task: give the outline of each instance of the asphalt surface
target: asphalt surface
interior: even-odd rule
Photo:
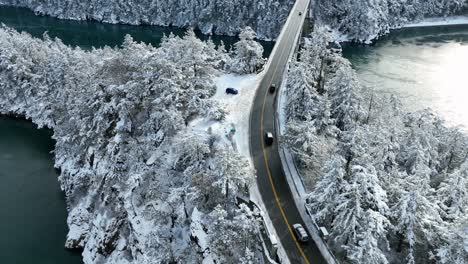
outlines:
[[[310,0],[297,0],[290,14],[290,19],[285,26],[284,34],[276,41],[277,49],[270,59],[270,65],[261,82],[257,92],[251,114],[250,127],[250,146],[252,156],[257,173],[257,182],[265,205],[281,242],[285,249],[292,264],[313,264],[326,263],[317,247],[312,239],[307,243],[300,243],[295,237],[291,226],[296,223],[300,223],[305,227],[294,201],[283,170],[278,150],[277,139],[275,131],[276,98],[278,91],[273,94],[268,93],[269,88],[273,83],[279,89],[289,57],[295,48],[294,42],[296,34],[301,31]],[[275,140],[272,146],[266,146],[265,141],[265,135],[267,131],[275,134]],[[303,13],[299,17],[299,12]]]

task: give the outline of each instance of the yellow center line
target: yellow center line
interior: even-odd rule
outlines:
[[[263,154],[264,159],[269,180],[277,205],[284,220],[288,228],[290,234],[295,244],[304,260],[305,260],[306,264],[310,264],[310,263],[301,246],[297,240],[292,228],[287,218],[278,196],[271,172],[269,167],[265,145],[263,137],[264,129],[264,119],[265,107],[269,89],[273,81],[273,79],[278,68],[279,63],[277,63],[274,71],[268,86],[265,93],[262,109],[261,120],[261,142]],[[280,59],[282,58],[285,49],[283,48],[280,54]],[[289,39],[290,35],[290,30],[289,32],[286,39]],[[280,88],[278,85],[278,90]],[[294,10],[291,12],[295,12]]]

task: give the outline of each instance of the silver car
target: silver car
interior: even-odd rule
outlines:
[[[293,225],[293,228],[297,238],[300,242],[304,242],[304,243],[309,241],[309,236],[304,228],[301,224],[297,223]]]

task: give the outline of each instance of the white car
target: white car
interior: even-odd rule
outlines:
[[[304,242],[304,243],[309,241],[309,236],[304,228],[301,224],[297,223],[293,225],[293,228],[295,232],[297,238],[300,242]]]

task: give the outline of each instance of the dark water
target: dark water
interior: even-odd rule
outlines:
[[[169,35],[171,32],[179,36],[184,36],[185,29],[173,27],[147,26],[118,25],[101,23],[93,21],[84,21],[62,20],[46,16],[36,16],[33,12],[26,8],[6,7],[0,7],[0,22],[19,31],[25,31],[36,37],[41,37],[47,31],[50,37],[58,37],[66,44],[74,46],[79,46],[86,49],[93,47],[114,46],[121,44],[125,35],[130,34],[136,41],[140,41],[158,46],[164,34]],[[211,38],[216,45],[223,41],[228,50],[239,39],[235,37],[223,36],[206,36],[196,31],[198,37],[204,40]],[[270,42],[260,41],[264,48],[264,56],[268,57],[274,45],[274,42]]]
[[[395,94],[401,99],[408,110],[419,110],[425,108],[431,108],[447,121],[447,125],[461,126],[468,130],[468,81],[466,77],[468,70],[468,25],[405,29],[397,30],[370,46],[358,45],[351,45],[344,48],[344,54],[352,63],[358,74],[362,84],[378,93]]]
[[[0,235],[0,264],[44,264],[81,263],[81,257],[79,252],[71,252],[64,249],[65,238],[68,231],[66,220],[67,213],[63,194],[60,190],[57,179],[58,175],[53,167],[51,151],[54,147],[54,142],[51,138],[52,132],[48,130],[37,130],[35,126],[27,121],[0,117]]]

